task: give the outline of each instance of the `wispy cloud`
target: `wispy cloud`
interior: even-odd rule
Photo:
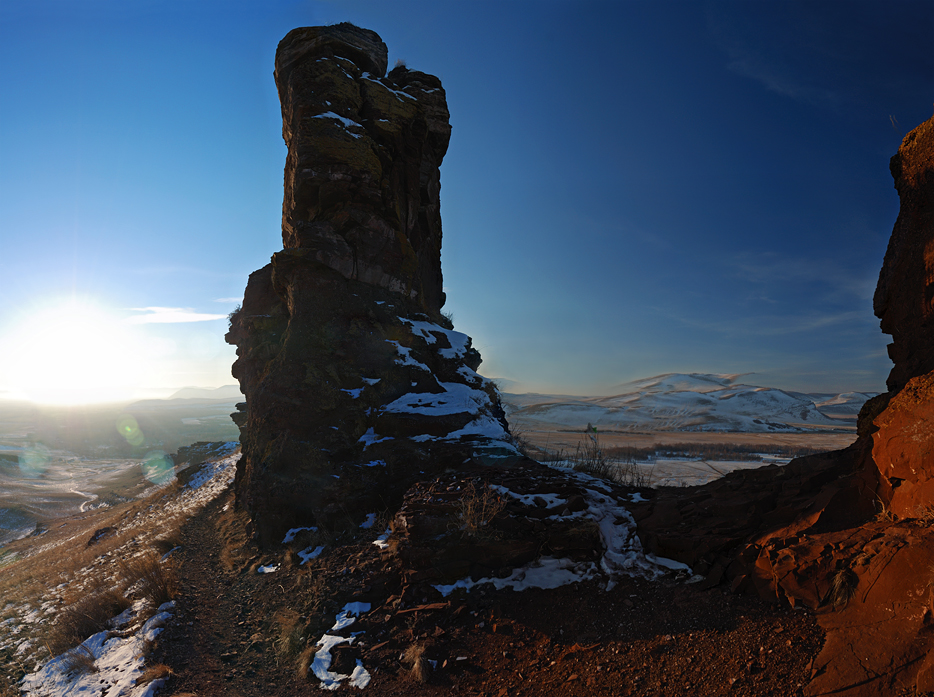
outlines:
[[[770,315],[746,316],[716,320],[707,320],[664,312],[669,318],[691,328],[725,335],[770,337],[812,332],[832,327],[854,323],[865,323],[869,320],[866,312],[849,311],[836,313],[814,313],[806,315]]]
[[[840,91],[839,63],[846,58],[833,54],[831,39],[821,25],[822,18],[815,17],[807,7],[798,3],[782,3],[781,11],[755,4],[726,2],[709,4],[707,15],[708,28],[716,42],[728,57],[727,69],[736,74],[756,81],[770,91],[797,101],[819,106],[839,108],[845,97]]]
[[[771,91],[794,100],[820,106],[839,106],[840,97],[835,91],[806,83],[803,77],[799,78],[792,67],[773,57],[769,58],[743,46],[734,45],[724,47],[730,59],[726,68],[739,75],[755,80]]]
[[[870,300],[873,295],[876,279],[872,272],[860,272],[851,268],[844,267],[834,261],[797,257],[790,257],[772,252],[761,254],[741,254],[726,262],[734,268],[735,274],[744,280],[765,286],[776,284],[812,284],[826,287],[826,300],[855,296],[861,300]]]
[[[224,314],[215,314],[199,313],[190,308],[146,307],[144,308],[132,308],[132,311],[146,313],[129,317],[125,321],[131,324],[155,324],[184,323],[210,321],[220,319],[224,319],[228,316]]]
[[[238,303],[242,302],[242,297],[228,297],[226,298],[216,298],[213,302],[224,303]]]

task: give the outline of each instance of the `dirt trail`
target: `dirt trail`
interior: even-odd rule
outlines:
[[[271,622],[265,611],[270,603],[284,603],[285,590],[274,574],[262,575],[250,572],[245,548],[230,547],[245,541],[245,533],[237,516],[232,513],[232,493],[228,493],[215,500],[187,522],[182,529],[183,548],[177,553],[180,581],[180,594],[177,600],[178,615],[163,634],[153,660],[170,666],[175,674],[166,687],[165,694],[192,693],[202,697],[220,696],[265,697],[271,694],[310,694],[313,684],[293,680],[290,671],[278,671],[271,646],[264,638]]]
[[[162,635],[150,662],[163,662],[174,671],[162,694],[247,697],[322,694],[317,680],[297,677],[298,653],[328,628],[341,604],[364,594],[373,600],[373,610],[361,617],[355,629],[363,630],[354,647],[373,679],[363,692],[381,696],[464,695],[544,697],[554,695],[797,695],[810,679],[810,664],[824,640],[812,614],[769,605],[717,589],[702,591],[685,584],[624,579],[609,593],[603,581],[580,583],[551,590],[501,591],[477,589],[444,605],[420,610],[399,603],[401,569],[367,542],[338,547],[304,567],[293,567],[285,559],[276,573],[258,574],[256,565],[278,561],[260,554],[247,540],[243,518],[234,513],[230,491],[188,521],[182,531],[183,549],[177,552],[181,581],[177,617]],[[427,684],[415,681],[399,656],[414,643],[426,647],[425,657],[435,662]],[[298,617],[303,636],[297,649],[285,648],[282,616]],[[358,692],[345,684],[337,692]],[[433,603],[441,598],[416,598]]]

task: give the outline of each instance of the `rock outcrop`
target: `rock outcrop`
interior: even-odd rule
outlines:
[[[707,576],[707,585],[726,583],[735,591],[752,593],[773,601],[815,608],[828,635],[805,694],[814,695],[892,695],[913,687],[919,694],[934,690],[934,570],[934,284],[934,117],[907,135],[890,164],[902,205],[885,257],[873,304],[884,332],[894,336],[888,352],[895,363],[888,380],[888,392],[866,402],[859,416],[858,440],[846,450],[795,460],[787,466],[735,472],[706,486],[660,492],[651,502],[633,506],[646,549],[687,563]]]
[[[417,477],[470,461],[491,462],[515,457],[495,385],[475,372],[481,361],[468,336],[456,331],[442,312],[440,171],[451,133],[444,89],[436,77],[400,66],[386,74],[387,48],[378,35],[350,24],[294,29],[278,45],[275,71],[288,153],[285,169],[282,231],[284,248],[250,277],[241,309],[232,316],[227,341],[239,347],[233,371],[247,400],[233,416],[241,430],[242,455],[236,478],[237,502],[250,513],[262,544],[278,542],[289,527],[355,528],[367,513],[388,508]]]

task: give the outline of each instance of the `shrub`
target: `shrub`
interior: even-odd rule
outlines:
[[[842,568],[836,572],[831,582],[829,597],[831,604],[835,608],[841,605],[846,606],[850,600],[855,594],[859,579],[855,572],[849,568]]]
[[[640,487],[649,486],[650,478],[635,461],[632,457],[624,459],[601,449],[598,437],[595,433],[590,435],[589,442],[578,443],[575,454],[568,458],[573,469],[623,485]]]
[[[402,661],[410,667],[410,675],[417,681],[424,684],[428,681],[430,665],[424,656],[425,648],[422,644],[413,644],[402,654]]]
[[[110,619],[121,613],[131,605],[130,601],[115,587],[91,593],[69,606],[59,614],[58,619],[48,638],[48,647],[53,655],[59,655],[80,644],[89,637],[107,628]]]
[[[478,487],[475,482],[470,482],[465,489],[457,503],[457,516],[462,531],[468,535],[480,535],[489,524],[506,506],[505,500],[497,494],[485,482]]]
[[[125,583],[130,587],[138,584],[140,593],[158,606],[173,599],[178,592],[178,576],[172,558],[162,561],[158,554],[151,552],[141,555],[120,564]]]
[[[93,653],[85,645],[79,645],[66,653],[63,658],[62,665],[63,671],[67,674],[79,673],[83,674],[97,671],[96,659]]]

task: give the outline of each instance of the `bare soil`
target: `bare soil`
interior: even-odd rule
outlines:
[[[231,493],[225,494],[183,525],[180,555],[181,590],[177,616],[161,636],[150,660],[168,665],[174,672],[163,694],[213,696],[321,695],[318,680],[299,676],[299,659],[329,627],[344,603],[361,599],[373,606],[350,629],[362,632],[350,648],[332,651],[336,661],[331,669],[349,673],[359,657],[373,678],[365,691],[375,695],[530,695],[798,695],[810,678],[812,660],[822,645],[823,633],[810,613],[769,604],[717,588],[705,590],[669,578],[654,582],[625,578],[607,593],[605,580],[574,584],[552,590],[496,591],[486,586],[444,597],[432,590],[414,597],[403,585],[399,562],[370,543],[374,533],[351,540],[303,566],[261,554],[248,539],[245,516],[235,512]],[[414,644],[422,646],[428,663],[424,682],[418,680],[400,656]],[[281,563],[276,573],[257,574],[259,563]],[[337,692],[358,692],[345,683]]]

